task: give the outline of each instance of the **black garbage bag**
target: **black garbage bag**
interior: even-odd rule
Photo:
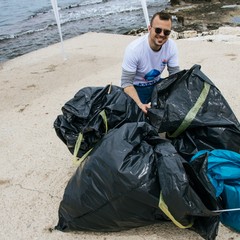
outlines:
[[[148,112],[148,116],[151,124],[156,127],[159,132],[167,132],[167,137],[172,140],[175,147],[185,158],[190,159],[194,154],[200,150],[210,150],[218,148],[231,150],[236,152],[240,152],[240,132],[239,123],[228,103],[217,88],[205,74],[200,69],[200,65],[195,65],[189,70],[184,70],[180,72],[162,80],[154,89],[152,97],[152,107]]]
[[[86,87],[77,92],[75,96],[62,107],[63,114],[58,116],[54,123],[54,127],[57,135],[67,146],[70,152],[74,155],[74,148],[76,156],[80,158],[87,152],[105,135],[108,130],[119,127],[126,122],[131,122],[144,121],[145,117],[143,113],[132,99],[128,95],[123,92],[122,88],[112,85],[108,85],[105,87]],[[76,143],[79,139],[79,149],[76,149]]]
[[[198,233],[205,239],[214,239],[217,234],[219,219],[218,215],[210,210],[218,209],[218,205],[211,188],[201,180],[191,167],[189,163],[183,160],[168,140],[160,138],[156,130],[152,126],[145,122],[139,123],[127,123],[117,129],[113,129],[99,141],[86,159],[78,168],[66,187],[63,198],[59,207],[59,221],[56,228],[62,231],[80,230],[99,231],[118,231],[160,222],[164,220],[175,219],[175,224],[190,228]],[[171,212],[171,216],[167,213],[166,208]]]
[[[186,131],[177,137],[172,139],[172,143],[178,151],[185,159],[189,161],[193,155],[195,155],[198,151],[203,150],[207,150],[222,149],[234,151],[240,153],[240,133],[238,129],[233,127],[229,127],[221,126],[210,127],[206,126],[207,127],[198,127],[191,129],[186,130]]]
[[[59,209],[59,221],[56,228],[63,231],[78,230],[103,231],[118,231],[146,225],[157,222],[159,218],[162,218],[162,214],[158,207],[158,202],[160,190],[153,148],[148,142],[148,139],[159,134],[149,124],[143,123],[127,123],[117,129],[112,130],[99,141],[86,159],[78,168],[66,187]]]
[[[156,146],[155,150],[160,184],[161,188],[161,194],[159,206],[164,213],[178,226],[182,228],[189,228],[199,234],[205,239],[215,239],[217,235],[220,218],[219,214],[212,211],[217,210],[221,207],[218,200],[215,196],[215,189],[206,177],[207,169],[206,165],[202,164],[192,166],[179,155],[174,147],[169,142],[165,142]]]

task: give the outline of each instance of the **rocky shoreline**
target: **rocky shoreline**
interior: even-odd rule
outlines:
[[[233,27],[240,26],[240,1],[226,0],[222,1],[195,1],[195,3],[189,3],[183,2],[179,5],[175,5],[168,8],[166,11],[170,13],[174,16],[174,20],[173,29],[174,30],[179,32],[189,30],[195,30],[199,32],[215,30],[222,26],[229,26]]]
[[[173,38],[186,38],[195,36],[199,35],[210,35],[215,34],[218,29],[222,27],[240,27],[240,0],[225,0],[221,1],[211,0],[179,1],[171,1],[171,5],[165,10],[173,15]],[[138,29],[134,29],[126,33],[128,35],[140,35],[147,32],[147,28],[140,28]]]

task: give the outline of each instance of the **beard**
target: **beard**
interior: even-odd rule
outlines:
[[[164,36],[155,36],[155,37],[154,41],[157,46],[162,46],[167,40],[168,39]]]

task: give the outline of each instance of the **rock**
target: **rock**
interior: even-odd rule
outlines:
[[[172,6],[177,5],[178,5],[180,4],[180,0],[171,0],[170,2]]]
[[[170,38],[175,39],[175,40],[179,38],[179,33],[176,32],[172,30],[170,36]]]
[[[194,30],[189,30],[191,31],[185,31],[178,34],[178,38],[180,39],[185,38],[183,39],[187,38],[191,38],[196,37],[198,36],[198,32]]]
[[[240,36],[240,27],[221,27],[215,31],[215,34],[230,35],[235,35]]]
[[[146,28],[140,27],[142,28],[134,29],[133,29],[123,34],[127,35],[140,36],[148,32],[148,29]]]

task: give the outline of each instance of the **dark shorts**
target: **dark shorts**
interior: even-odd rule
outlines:
[[[151,100],[151,96],[153,91],[154,85],[150,85],[152,86],[134,86],[142,103],[149,103]]]

